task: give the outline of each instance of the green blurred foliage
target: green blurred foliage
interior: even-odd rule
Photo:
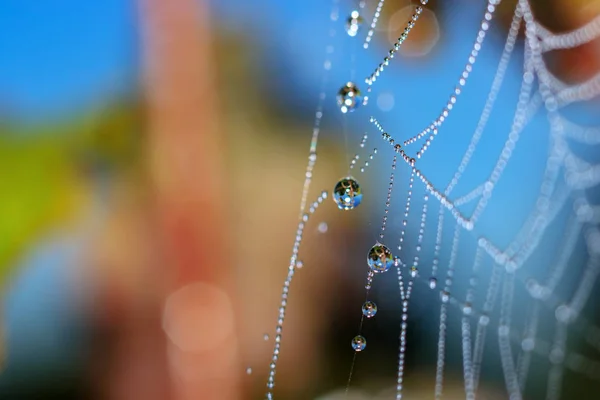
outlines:
[[[111,176],[135,165],[139,159],[140,140],[139,113],[135,102],[114,102],[110,105],[63,122],[36,126],[23,126],[5,123],[0,126],[0,285],[4,284],[30,246],[52,230],[74,224],[83,216],[96,192],[94,182],[100,176]]]

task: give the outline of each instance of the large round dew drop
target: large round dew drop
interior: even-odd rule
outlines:
[[[362,195],[359,183],[353,177],[346,177],[337,182],[333,191],[333,199],[340,210],[351,210],[360,205],[362,199]]]
[[[373,272],[378,273],[383,273],[389,270],[394,264],[394,258],[390,250],[384,245],[378,243],[369,250],[367,257],[367,261],[368,265]]]
[[[367,318],[371,318],[375,316],[377,312],[377,306],[374,302],[370,301],[366,301],[363,305],[362,307],[362,311],[363,315]]]
[[[359,335],[356,335],[352,340],[351,344],[353,349],[357,352],[363,351],[365,349],[366,345],[366,340],[363,336]]]

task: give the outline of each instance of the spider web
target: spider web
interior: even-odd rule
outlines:
[[[600,185],[600,165],[580,157],[600,143],[600,127],[582,125],[569,119],[567,108],[600,96],[600,74],[578,84],[568,84],[550,72],[544,59],[544,53],[580,46],[600,37],[600,16],[574,31],[555,35],[537,21],[528,0],[518,1],[489,92],[466,150],[450,181],[443,189],[433,183],[418,166],[436,137],[444,134],[443,124],[457,103],[470,74],[476,71],[476,60],[500,0],[489,0],[464,71],[440,115],[420,133],[402,141],[373,117],[371,121],[392,150],[383,149],[377,157],[393,156],[390,182],[380,238],[383,242],[396,168],[410,170],[410,180],[404,216],[408,217],[414,192],[420,187],[425,193],[417,239],[411,250],[404,243],[406,219],[401,229],[395,264],[402,301],[402,313],[396,398],[403,398],[404,354],[411,349],[405,339],[413,284],[423,283],[439,295],[439,327],[434,397],[443,398],[446,369],[448,314],[450,308],[459,309],[464,392],[467,399],[477,399],[482,367],[488,359],[490,329],[494,326],[506,393],[510,399],[522,399],[532,375],[532,364],[544,362],[546,374],[546,399],[559,399],[566,372],[600,382],[600,361],[569,348],[568,339],[573,336],[580,338],[595,353],[600,352],[600,328],[585,316],[584,309],[592,294],[600,269],[600,205],[592,203],[590,193]],[[534,117],[542,114],[547,118],[547,156],[535,203],[513,239],[504,245],[494,242],[488,233],[477,234],[480,219],[491,200],[523,132]],[[489,176],[461,197],[452,195],[468,168],[493,112],[510,62],[519,46],[518,33],[524,27],[521,85],[511,125]],[[312,204],[307,200],[317,158],[317,148],[326,95],[325,88],[330,77],[332,46],[327,45],[321,93],[319,97],[300,207],[300,218],[287,276],[284,282],[266,394],[267,400],[274,397],[275,378],[290,286],[299,266],[298,255],[306,223],[328,195],[325,191]],[[410,25],[386,58],[366,80],[369,95],[377,79],[389,65],[392,69],[394,55],[410,31]],[[536,269],[534,255],[540,251],[540,243],[561,232],[549,264]],[[339,13],[339,0],[332,0],[330,40],[345,22]],[[436,245],[424,250],[433,256],[431,267],[418,263],[424,236],[432,237]],[[449,220],[454,226],[448,261],[441,262],[440,254],[445,247],[444,233]],[[467,241],[473,249],[472,265],[457,262],[459,250]],[[364,45],[367,49],[385,2],[379,0]],[[453,291],[453,282],[458,275],[469,276],[466,292]],[[426,229],[426,219],[434,207],[439,207],[435,229]],[[369,270],[366,286],[368,298],[374,274]],[[422,142],[421,150],[413,151],[413,143]],[[357,163],[358,153],[349,165],[351,171]],[[361,1],[358,6],[362,16],[365,4]],[[350,387],[356,353],[348,381]],[[581,259],[585,262],[580,270],[575,269]],[[518,296],[525,292],[528,301]],[[359,145],[364,148],[367,137]],[[479,276],[490,276],[480,281]]]

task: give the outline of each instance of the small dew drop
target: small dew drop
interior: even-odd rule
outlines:
[[[365,349],[366,345],[366,340],[363,336],[359,335],[356,335],[352,340],[352,348],[357,352],[363,351]]]
[[[429,280],[429,285],[430,289],[435,289],[437,285],[437,279],[435,277],[431,277]]]
[[[362,308],[362,312],[365,317],[370,318],[374,317],[376,315],[377,311],[377,306],[374,302],[370,301],[366,301],[363,305]]]
[[[268,341],[269,339],[269,334],[267,334],[265,333],[263,337],[264,341]]]
[[[300,260],[296,261],[296,265],[295,263],[296,268],[300,269],[304,266],[302,261]]]
[[[253,372],[251,367],[248,367],[246,370],[246,374],[251,375],[252,373]]]

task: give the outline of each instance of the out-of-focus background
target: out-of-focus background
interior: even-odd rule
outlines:
[[[154,269],[150,267],[152,233],[147,228],[153,217],[153,191],[149,182],[145,95],[142,90],[142,18],[135,3],[127,0],[40,2],[9,0],[0,2],[0,268],[3,352],[6,363],[0,377],[0,399],[84,399],[143,398],[114,384],[127,363],[128,331],[138,327],[153,296]],[[223,199],[230,221],[230,243],[238,302],[242,303],[240,334],[244,365],[252,366],[252,374],[245,377],[247,398],[261,397],[272,346],[262,338],[273,328],[293,240],[307,154],[330,26],[329,2],[321,0],[212,0],[211,23],[226,163],[229,197]],[[352,357],[348,341],[355,333],[364,286],[364,249],[370,247],[379,226],[390,168],[384,156],[375,158],[362,180],[367,199],[359,212],[340,214],[330,200],[319,210],[307,231],[301,255],[305,267],[295,282],[278,375],[278,393],[285,399],[315,398],[344,387]],[[410,137],[437,115],[463,67],[483,13],[484,1],[431,1],[405,46],[373,92],[369,110],[398,138]],[[330,189],[346,171],[348,158],[367,129],[373,138],[367,146],[383,148],[366,115],[350,129],[349,145],[344,144],[341,113],[335,109],[334,92],[350,78],[360,82],[377,64],[407,20],[415,2],[387,0],[371,49],[364,51],[338,27],[331,76],[324,90],[328,93],[318,165],[313,182],[314,193]],[[464,94],[438,141],[431,147],[421,169],[440,187],[448,181],[471,135],[491,83],[516,1],[504,1]],[[480,230],[503,244],[513,237],[534,202],[547,154],[547,122],[542,115],[531,123],[482,223]],[[356,366],[354,384],[366,390],[385,390],[394,385],[399,302],[393,280],[377,289],[375,299],[383,310],[368,328],[370,354]],[[408,390],[431,394],[437,335],[437,299],[431,292],[416,292],[407,354]],[[521,78],[521,55],[512,64],[476,163],[497,155],[513,114]],[[599,1],[532,0],[537,18],[553,31],[570,30],[592,20],[600,11]],[[579,48],[550,54],[547,60],[552,70],[566,82],[584,81],[600,71],[600,41]],[[499,358],[490,347],[491,364],[483,370],[483,390],[501,399],[504,393]],[[449,348],[448,398],[463,397],[459,339],[455,348]],[[563,398],[589,398],[599,383],[571,376]],[[598,98],[568,112],[587,123],[598,123]],[[487,173],[487,165],[465,175],[465,190]],[[538,398],[545,388],[542,375],[532,377],[531,398]],[[341,0],[340,16],[348,15],[357,4]],[[404,193],[407,170],[398,173],[397,193]],[[458,318],[450,329],[450,335],[460,334]],[[423,260],[432,260],[427,240]],[[390,214],[389,227],[403,219]],[[140,361],[129,368],[152,368]],[[396,196],[394,205],[400,208],[403,195]]]

